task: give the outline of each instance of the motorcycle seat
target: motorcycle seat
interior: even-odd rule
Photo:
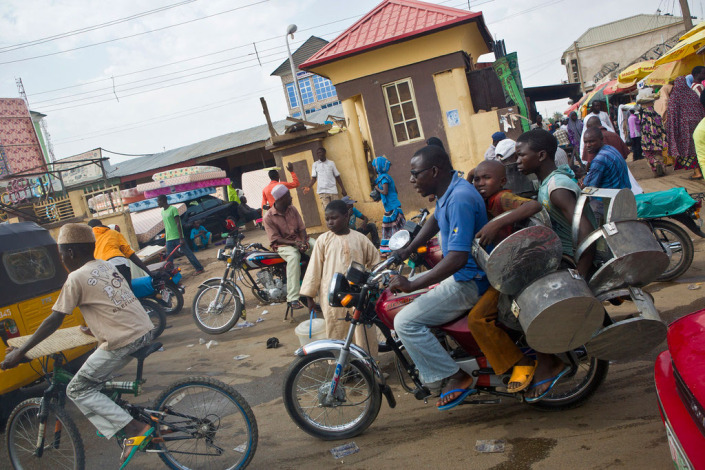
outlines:
[[[668,190],[640,194],[635,196],[637,204],[637,216],[641,219],[648,219],[665,217],[682,213],[691,208],[696,202],[688,193],[685,188],[673,188]]]
[[[161,348],[164,345],[160,342],[154,342],[150,344],[139,349],[130,355],[136,358],[143,361],[147,357]]]

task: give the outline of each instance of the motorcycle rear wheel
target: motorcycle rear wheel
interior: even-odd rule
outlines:
[[[150,333],[153,340],[159,337],[163,332],[166,327],[167,320],[166,319],[166,314],[162,306],[157,301],[145,298],[142,298],[138,300],[148,315],[154,326]]]
[[[174,315],[180,313],[183,307],[184,303],[184,299],[183,295],[176,285],[171,281],[166,281],[164,289],[168,291],[170,297],[168,302],[164,301],[164,299],[159,299],[159,304],[164,308],[166,315]]]
[[[580,406],[595,393],[605,378],[609,368],[609,362],[588,356],[584,349],[575,351],[582,354],[575,373],[570,373],[563,379],[559,381],[545,398],[538,402],[531,404],[531,406],[548,411],[558,411],[570,409]]]
[[[223,286],[222,292],[218,296],[219,284],[212,283],[212,285],[206,284],[200,287],[194,299],[192,310],[193,319],[199,329],[209,334],[221,334],[227,332],[235,325],[242,315],[243,309],[243,305],[238,294],[232,286],[228,285]]]
[[[283,398],[287,412],[297,426],[307,433],[322,440],[339,440],[358,436],[368,428],[376,418],[381,406],[381,392],[370,370],[360,361],[353,359],[341,373],[339,385],[345,395],[345,399],[334,406],[321,406],[321,398],[330,387],[336,367],[336,358],[331,351],[321,351],[297,359],[289,368],[283,387]]]
[[[669,254],[669,265],[665,271],[656,279],[660,282],[667,282],[672,281],[684,274],[690,267],[692,263],[694,254],[694,248],[693,243],[687,232],[675,223],[664,220],[654,220],[650,222],[655,236],[661,245],[665,245]]]

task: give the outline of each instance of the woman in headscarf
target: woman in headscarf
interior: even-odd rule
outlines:
[[[580,140],[582,135],[583,127],[583,123],[578,117],[577,113],[574,111],[569,114],[567,126],[567,131],[569,140],[574,149],[575,154],[575,149],[579,149],[580,145]]]
[[[372,165],[378,175],[375,181],[375,188],[379,191],[385,211],[382,223],[382,240],[389,240],[393,234],[402,229],[406,221],[403,213],[394,181],[388,173],[392,163],[384,156],[379,156],[372,161]]]
[[[689,179],[702,179],[702,174],[698,165],[693,135],[695,128],[705,116],[705,112],[696,93],[688,87],[685,77],[677,77],[668,102],[666,128],[669,153],[676,158],[675,169],[691,169],[695,171]]]
[[[638,98],[637,103],[641,106],[640,117],[640,125],[642,153],[649,163],[651,169],[655,176],[660,177],[665,175],[665,168],[663,160],[663,151],[666,147],[666,137],[661,115],[655,110],[654,103],[654,94],[648,94],[642,98]]]

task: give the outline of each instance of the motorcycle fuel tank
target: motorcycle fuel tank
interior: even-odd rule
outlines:
[[[398,312],[413,301],[417,297],[427,292],[430,289],[423,289],[406,294],[393,294],[390,290],[386,289],[381,294],[375,305],[375,309],[378,316],[387,327],[394,330],[394,318]]]
[[[249,268],[257,268],[268,267],[276,265],[285,263],[284,259],[277,253],[273,252],[262,251],[260,252],[255,252],[248,254],[244,261],[245,265]]]

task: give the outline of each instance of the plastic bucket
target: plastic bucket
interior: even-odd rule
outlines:
[[[295,332],[300,342],[301,346],[303,346],[314,341],[326,338],[325,327],[325,319],[313,318],[311,326],[310,324],[311,320],[306,320],[301,323],[295,328]],[[309,338],[309,332],[311,335]]]

